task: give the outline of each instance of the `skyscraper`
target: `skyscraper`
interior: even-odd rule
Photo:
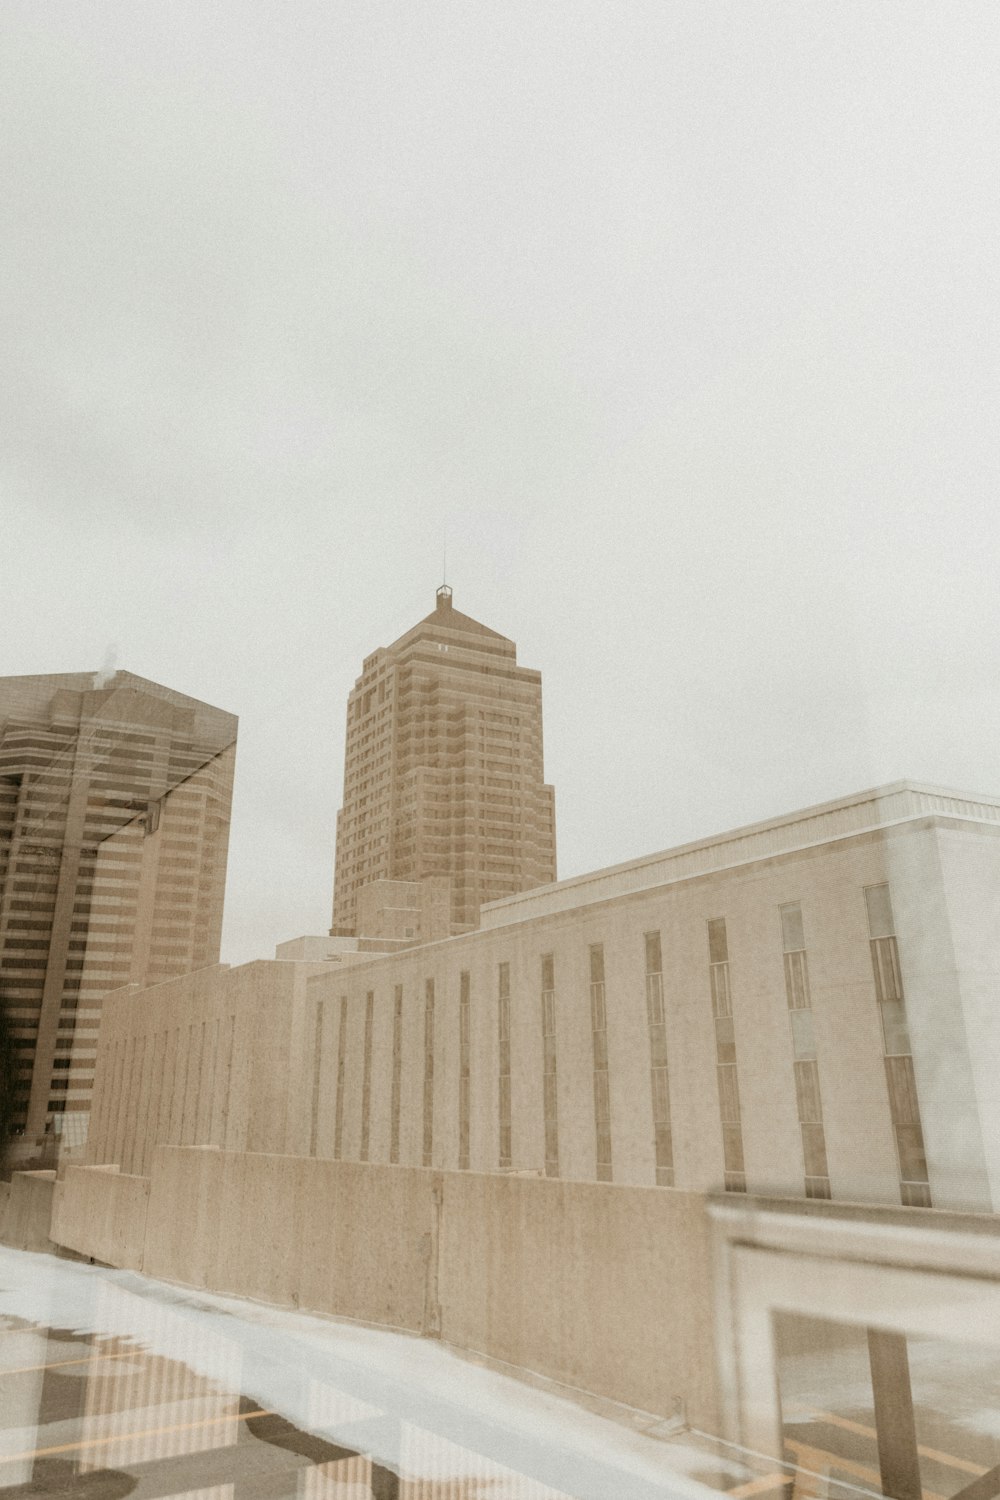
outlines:
[[[147,985],[218,961],[229,828],[237,719],[226,712],[124,671],[107,678],[90,673],[0,678],[0,989],[18,1054],[15,1126],[28,1156],[49,1128],[73,1138],[89,1109],[101,1000],[108,991],[127,984]]]
[[[544,783],[540,672],[517,665],[515,642],[454,609],[450,587],[440,587],[434,611],[391,645],[368,656],[348,700],[343,808],[338,815],[333,934],[410,941],[457,934],[476,927],[481,904],[555,880],[554,788]]]

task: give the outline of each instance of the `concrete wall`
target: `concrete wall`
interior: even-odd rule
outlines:
[[[510,988],[511,1166],[517,1171],[545,1168],[541,959],[551,954],[554,968],[559,1179],[588,1182],[597,1176],[589,945],[603,945],[606,986],[608,1075],[614,1183],[669,1186],[669,1173],[657,1177],[644,935],[661,935],[674,1186],[694,1193],[720,1190],[726,1178],[707,934],[709,920],[725,918],[746,1186],[749,1192],[801,1196],[805,1177],[779,910],[784,903],[801,904],[830,1188],[834,1199],[898,1204],[901,1192],[865,906],[865,887],[888,882],[892,895],[934,1204],[986,1211],[1000,1192],[1000,1117],[990,1085],[1000,1061],[992,998],[1000,981],[1000,840],[994,827],[934,816],[849,832],[821,841],[567,910],[544,893],[531,897],[531,919],[348,965],[259,962],[233,971],[212,969],[141,992],[113,995],[105,1005],[89,1160],[145,1174],[157,1143],[459,1169],[461,1132],[460,998],[463,972],[469,979],[469,1160],[474,1173],[500,1170],[499,966],[508,965]],[[427,982],[434,986],[432,1067],[426,1049]],[[402,997],[398,1066],[393,1032],[397,991]]]
[[[606,1189],[605,1185],[444,1173],[440,1229],[439,1286],[442,1337],[455,1344],[543,1372],[562,1381],[643,1409],[670,1414],[681,1399],[693,1424],[713,1431],[716,1418],[708,1224],[701,1195],[641,1188]]]
[[[87,1155],[89,1164],[118,1164],[124,1172],[147,1175],[156,1144],[213,1145],[238,1150],[308,1153],[310,1097],[301,1080],[311,1077],[313,1036],[306,1022],[305,987],[308,977],[326,968],[320,963],[259,962],[235,969],[213,966],[143,991],[119,990],[105,1000]]]
[[[37,1251],[51,1251],[53,1247],[50,1235],[56,1172],[46,1171],[13,1172],[8,1191],[0,1204],[0,1242],[13,1248]]]
[[[149,1187],[148,1178],[122,1174],[115,1168],[90,1169],[70,1166],[56,1186],[52,1208],[51,1238],[57,1244],[109,1265],[136,1270],[142,1269]]]
[[[703,1200],[692,1194],[368,1165],[200,1148],[160,1147],[154,1154],[150,1181],[96,1168],[71,1168],[62,1184],[52,1231],[59,1243],[104,1261],[184,1284],[431,1335],[643,1409],[671,1416],[680,1398],[693,1424],[711,1429],[718,1418],[712,1364],[710,1264]]]

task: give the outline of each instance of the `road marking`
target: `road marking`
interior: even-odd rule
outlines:
[[[922,1456],[972,1475],[978,1478],[988,1471],[981,1466],[969,1461],[933,1448],[918,1445],[917,1451]],[[834,1414],[811,1408],[795,1408],[799,1414],[809,1414],[824,1422],[877,1440],[877,1429]]]
[[[30,1366],[0,1369],[0,1379],[10,1375],[56,1369],[83,1364],[89,1364],[96,1360],[107,1360],[128,1358],[146,1354],[146,1350],[135,1349],[113,1354],[100,1354],[96,1353],[83,1358]]]
[[[775,1472],[758,1477],[733,1489],[724,1492],[728,1500],[743,1500],[748,1497],[760,1494],[770,1490],[792,1484],[794,1476],[779,1472]]]
[[[784,1444],[796,1454],[797,1464],[812,1471],[822,1477],[822,1470],[833,1468],[866,1480],[873,1485],[878,1493],[882,1493],[881,1476],[879,1472],[866,1466],[823,1449],[817,1448],[786,1437]],[[943,1496],[931,1490],[922,1489],[923,1500],[946,1500]]]
[[[255,1410],[247,1413],[234,1413],[214,1418],[135,1431],[125,1431],[98,1438],[81,1440],[74,1442],[7,1455],[0,1455],[0,1463],[9,1463],[123,1442],[160,1434],[173,1433],[233,1421],[244,1421],[261,1416],[280,1415],[274,1410]]]

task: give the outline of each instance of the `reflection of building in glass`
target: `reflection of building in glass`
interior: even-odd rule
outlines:
[[[517,665],[515,643],[452,608],[451,589],[440,589],[435,611],[390,646],[369,655],[348,700],[344,801],[338,820],[333,933],[414,942],[475,928],[481,904],[555,880],[554,789],[544,784],[540,673]]]
[[[0,678],[0,979],[19,1054],[16,1130],[24,1134],[24,1154],[31,1154],[50,1121],[71,1141],[82,1135],[90,1101],[101,1001],[106,992],[126,984],[146,985],[218,961],[237,721],[227,713],[124,671],[105,680],[92,674]]]

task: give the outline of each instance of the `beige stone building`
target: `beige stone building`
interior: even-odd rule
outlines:
[[[18,1053],[16,1129],[29,1156],[47,1129],[76,1142],[89,1110],[102,997],[125,984],[144,986],[218,961],[237,723],[234,716],[125,671],[106,678],[86,673],[0,679],[0,982]]]
[[[348,700],[343,808],[338,815],[333,935],[384,939],[401,945],[473,930],[481,905],[556,879],[553,787],[544,784],[540,672],[517,665],[515,643],[453,608],[451,589],[438,589],[435,610],[390,646],[370,654]]]
[[[529,1172],[569,1180],[994,1211],[1000,1198],[1000,1135],[994,1085],[1000,1066],[995,1000],[1000,973],[1000,802],[903,782],[492,903],[483,910],[479,930],[392,954],[293,947],[311,962],[286,960],[213,970],[109,998],[102,1030],[97,1109],[88,1159],[146,1174],[158,1143],[486,1173]]]

